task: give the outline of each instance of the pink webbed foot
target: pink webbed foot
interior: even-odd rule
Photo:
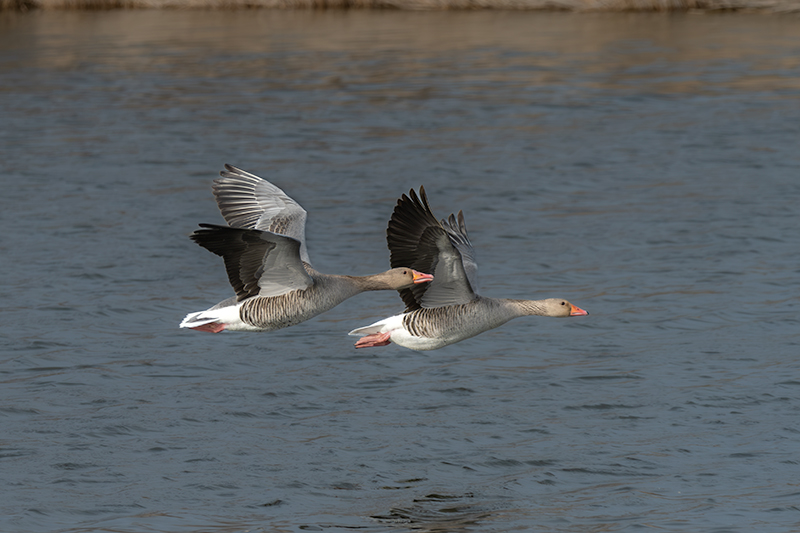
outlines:
[[[391,343],[391,333],[381,333],[379,334],[372,334],[361,337],[355,344],[355,348],[376,347],[385,346]]]
[[[198,331],[203,331],[213,333],[218,333],[224,330],[226,326],[222,323],[217,322],[208,323],[200,326],[189,328]]]

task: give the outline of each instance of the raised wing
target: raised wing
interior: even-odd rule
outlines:
[[[286,236],[300,242],[300,259],[310,264],[305,242],[305,226],[307,214],[302,207],[279,188],[264,179],[232,166],[225,164],[225,170],[220,172],[221,178],[214,180],[213,191],[219,208],[225,220],[231,227],[266,231]]]
[[[190,238],[213,253],[223,258],[230,283],[235,290],[238,301],[254,296],[278,296],[296,290],[303,290],[312,285],[313,281],[305,269],[300,258],[300,242],[292,238],[261,230],[237,228],[207,224],[200,224],[201,229],[195,231]]]
[[[443,219],[440,222],[447,232],[451,242],[458,251],[461,257],[464,270],[472,290],[477,293],[478,289],[478,268],[474,250],[469,239],[464,217],[463,211],[459,210],[457,217],[451,214],[447,220]]]
[[[390,263],[393,268],[404,266],[434,275],[432,282],[399,291],[408,311],[421,308],[437,307],[467,303],[477,297],[474,286],[477,269],[474,259],[474,252],[467,236],[462,214],[459,214],[459,223],[452,217],[452,223],[447,221],[439,222],[432,213],[423,187],[420,187],[419,198],[413,189],[398,200],[387,229],[387,241],[390,251]]]

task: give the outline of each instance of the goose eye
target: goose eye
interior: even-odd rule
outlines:
[[[562,306],[566,305],[566,302],[562,301],[561,304]]]
[[[403,273],[404,275],[408,273],[408,272],[404,270]]]

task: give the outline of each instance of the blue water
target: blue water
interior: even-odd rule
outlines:
[[[800,530],[800,299],[800,45],[795,18],[757,15],[582,15],[501,12],[414,13],[356,11],[145,11],[0,13],[0,216],[5,230],[0,238],[0,530],[5,532],[486,531],[642,531],[779,532]],[[327,273],[369,274],[388,268],[385,226],[398,196],[424,183],[435,215],[464,211],[480,267],[481,294],[500,297],[565,297],[592,314],[574,319],[527,318],[438,351],[419,353],[393,346],[355,351],[347,331],[403,310],[396,293],[367,293],[297,327],[264,334],[208,334],[177,329],[181,317],[231,295],[221,261],[186,238],[199,222],[222,222],[209,187],[224,163],[236,165],[277,183],[308,210],[308,249],[315,267]]]

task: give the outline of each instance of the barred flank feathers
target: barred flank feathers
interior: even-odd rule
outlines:
[[[502,307],[498,300],[480,297],[466,304],[453,305],[445,307],[427,308],[420,308],[407,313],[403,318],[403,325],[410,334],[417,337],[437,338],[450,331],[460,330],[488,314],[497,314],[494,312]]]
[[[242,321],[255,327],[274,330],[292,326],[302,322],[314,315],[313,306],[306,314],[302,310],[308,306],[308,291],[295,291],[278,297],[266,298],[257,297],[245,300],[240,309],[239,314]],[[301,310],[300,314],[296,310]]]

